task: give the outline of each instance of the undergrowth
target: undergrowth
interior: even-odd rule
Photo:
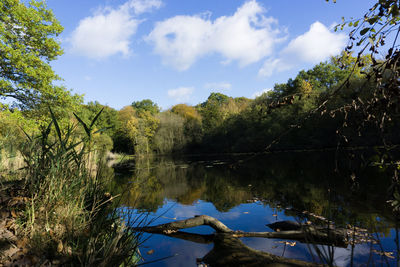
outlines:
[[[85,124],[76,114],[77,123],[61,128],[51,111],[52,119],[47,127],[43,127],[39,135],[32,136],[26,134],[27,141],[21,150],[25,163],[25,167],[23,171],[24,185],[28,198],[23,215],[18,221],[25,237],[28,241],[29,253],[47,259],[57,259],[61,265],[77,266],[121,266],[134,265],[139,260],[138,247],[141,233],[130,231],[126,225],[132,224],[129,220],[139,220],[139,217],[117,214],[121,211],[114,207],[115,198],[106,190],[111,178],[107,173],[105,165],[105,149],[96,149],[92,141],[92,136],[100,131],[93,130],[93,125],[100,115],[101,110],[89,124]],[[84,131],[84,136],[75,133],[80,126]]]

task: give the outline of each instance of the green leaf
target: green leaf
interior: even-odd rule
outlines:
[[[103,132],[114,127],[110,126],[110,127],[106,127],[98,130],[94,132],[94,134]]]
[[[53,123],[54,123],[58,137],[63,147],[65,147],[64,144],[63,139],[62,141],[62,136],[60,128],[56,118],[51,108],[49,106],[49,109]]]
[[[50,134],[51,127],[53,122],[50,122],[46,130],[45,129],[45,133],[44,133],[46,137]]]
[[[92,128],[94,124],[97,120],[104,109],[104,106],[93,119],[90,125],[90,128]]]
[[[392,5],[389,10],[389,13],[392,14],[392,15],[394,18],[398,16],[399,14],[399,10],[397,6],[397,3],[396,3]]]
[[[89,128],[78,115],[75,112],[73,113],[76,118],[81,125],[83,126],[85,131],[89,138],[91,135],[91,133]]]
[[[369,28],[365,28],[360,31],[360,35],[362,36],[366,34],[371,28],[367,27]]]
[[[20,128],[23,132],[30,142],[32,142],[32,138],[30,137],[28,133],[26,133],[26,132],[21,126]]]
[[[378,19],[380,17],[376,16],[374,17],[373,17],[367,20],[370,25],[374,24]]]

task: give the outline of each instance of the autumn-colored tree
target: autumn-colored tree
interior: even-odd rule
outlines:
[[[131,154],[134,153],[134,147],[136,143],[136,139],[138,131],[138,120],[136,117],[136,113],[132,106],[126,106],[119,111],[118,112],[118,117],[119,125],[113,138],[114,146],[114,150],[118,152],[122,152]]]
[[[152,153],[152,144],[154,135],[156,131],[159,126],[160,121],[149,111],[143,111],[138,113],[138,130],[135,151],[136,154],[147,154]]]
[[[168,111],[167,112],[163,112],[158,115],[157,118],[160,122],[158,129],[155,133],[154,138],[154,149],[158,152],[156,153],[165,154],[177,152],[182,152],[184,148],[187,144],[188,135],[185,134],[185,119],[182,117],[172,112]]]
[[[179,115],[188,120],[192,120],[201,121],[201,116],[193,106],[191,106],[184,104],[177,104],[171,108],[172,113]]]

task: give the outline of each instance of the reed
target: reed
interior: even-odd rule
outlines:
[[[138,217],[129,216],[129,210],[116,209],[114,204],[115,198],[106,190],[111,178],[106,170],[105,157],[107,151],[94,146],[92,136],[101,130],[94,131],[93,125],[101,114],[101,110],[88,125],[75,115],[78,123],[61,128],[51,110],[52,122],[42,129],[40,134],[35,136],[26,135],[27,141],[21,149],[25,166],[23,172],[25,188],[30,201],[26,205],[23,215],[19,220],[24,235],[28,241],[29,253],[36,255],[42,255],[49,260],[56,259],[63,265],[97,266],[116,266],[133,265],[139,260],[138,251],[139,242],[141,233],[131,231],[124,225],[132,223],[126,220],[139,220]],[[84,128],[85,136],[80,136],[75,133],[78,127]]]

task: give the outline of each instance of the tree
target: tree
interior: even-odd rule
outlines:
[[[190,146],[200,143],[203,135],[202,126],[202,118],[198,111],[193,106],[189,106],[185,104],[179,104],[172,107],[171,112],[180,116],[185,119],[184,126],[185,144],[181,147],[187,150],[189,145]]]
[[[102,110],[101,114],[95,122],[94,126],[98,129],[103,129],[106,131],[103,131],[111,137],[113,137],[117,129],[119,128],[118,111],[108,106],[100,104],[97,100],[94,102],[89,102],[85,105],[82,105],[78,113],[82,119],[89,122],[92,121],[95,116]]]
[[[343,105],[332,112],[332,116],[336,116],[336,113],[343,114],[345,119],[341,127],[338,132],[346,144],[348,139],[345,133],[352,129],[360,135],[360,129],[374,129],[380,137],[380,143],[384,145],[386,152],[390,150],[391,143],[395,144],[400,141],[393,132],[399,122],[399,104],[398,100],[400,96],[399,62],[400,56],[398,41],[400,31],[399,0],[379,0],[364,15],[362,19],[353,19],[346,21],[343,17],[343,22],[336,26],[335,30],[342,29],[347,26],[351,28],[348,44],[345,50],[345,55],[352,52],[356,49],[358,50],[357,59],[353,65],[364,69],[359,73],[363,75],[365,82],[373,86],[362,86],[352,97],[352,101]],[[357,73],[352,72],[348,77],[340,90],[352,86],[352,81],[349,79]],[[344,56],[338,60],[344,69],[349,65]],[[364,57],[369,57],[369,62],[365,63]],[[391,41],[387,44],[387,40]]]
[[[369,84],[374,84],[373,88],[368,88],[368,94],[364,94],[365,90],[359,91],[350,104],[344,104],[331,115],[342,114],[345,118],[341,126],[337,131],[343,142],[348,143],[349,130],[359,135],[363,129],[372,129],[376,131],[375,137],[383,147],[378,164],[392,173],[393,182],[388,191],[390,193],[391,203],[395,211],[400,212],[400,178],[398,172],[400,166],[397,155],[393,151],[398,152],[398,145],[400,141],[397,131],[400,120],[399,114],[400,106],[399,100],[400,96],[400,53],[398,41],[400,30],[400,0],[379,0],[359,19],[344,20],[341,24],[337,25],[335,30],[342,29],[347,26],[353,29],[349,32],[349,41],[345,51],[351,52],[357,49],[358,53],[356,64],[361,67],[365,64],[361,59],[362,55],[368,54],[372,62],[367,71],[362,72]],[[350,86],[349,78],[343,87]]]
[[[203,123],[203,128],[206,132],[210,132],[221,124],[224,119],[224,114],[221,113],[222,107],[229,103],[229,97],[223,94],[219,93],[211,93],[207,100],[200,105],[200,114],[202,115]]]
[[[118,111],[118,115],[119,127],[116,131],[113,142],[114,142],[114,150],[119,152],[132,153],[134,152],[134,146],[137,144],[138,126],[139,123],[136,117],[136,113],[132,106],[127,106]]]
[[[119,151],[117,152],[133,153],[137,155],[146,154],[151,152],[152,141],[159,124],[159,120],[149,111],[143,109],[139,111],[131,106],[126,106],[118,112],[118,128],[114,136],[114,150]]]
[[[135,153],[138,154],[147,154],[151,152],[151,148],[154,135],[158,127],[160,122],[159,119],[154,116],[151,112],[146,110],[138,113],[138,117],[139,121],[138,126],[138,131],[137,140],[135,148]]]
[[[157,152],[163,154],[171,153],[181,151],[186,144],[187,138],[184,131],[185,129],[184,124],[186,120],[182,117],[169,111],[160,113],[157,117],[160,122],[158,129],[155,133],[154,138],[154,147]]]
[[[53,81],[60,79],[51,68],[49,62],[57,58],[62,52],[59,42],[55,38],[63,31],[63,27],[59,23],[54,16],[51,10],[48,10],[44,2],[33,0],[26,5],[19,0],[4,0],[0,2],[0,98],[10,98],[15,100],[17,105],[22,109],[31,109],[50,104],[62,105],[80,99],[76,96],[71,97],[70,93],[62,87],[53,85]]]
[[[157,104],[155,104],[152,100],[148,99],[145,99],[141,101],[135,101],[132,103],[132,107],[139,113],[146,111],[150,112],[153,115],[155,115],[160,112],[160,109]]]
[[[201,121],[201,117],[200,115],[194,107],[186,105],[187,104],[178,104],[174,106],[173,106],[171,110],[171,112],[181,116],[186,119],[188,120],[192,120]]]

